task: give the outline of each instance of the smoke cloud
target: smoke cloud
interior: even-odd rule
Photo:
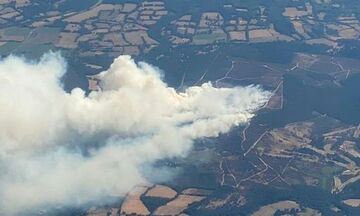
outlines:
[[[86,95],[82,89],[76,88],[69,93],[64,91],[60,81],[66,70],[66,62],[57,52],[44,55],[39,61],[28,61],[22,58],[11,56],[0,61],[0,172],[0,214],[10,214],[27,209],[42,208],[48,206],[82,204],[102,196],[127,193],[135,185],[148,182],[141,170],[142,166],[151,164],[160,159],[185,156],[191,149],[194,140],[206,137],[214,137],[226,132],[232,127],[249,121],[256,111],[268,100],[270,93],[262,90],[256,86],[225,88],[215,88],[209,83],[188,88],[181,93],[166,85],[162,80],[158,69],[143,62],[137,63],[129,56],[121,56],[114,60],[109,69],[99,74],[102,90]]]

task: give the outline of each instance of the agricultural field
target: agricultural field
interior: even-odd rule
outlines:
[[[109,215],[295,215],[303,216],[308,215],[360,215],[359,199],[360,171],[360,95],[360,2],[353,0],[308,0],[304,1],[288,0],[226,0],[222,1],[210,0],[126,0],[78,0],[45,1],[41,0],[0,0],[0,58],[15,54],[37,60],[45,53],[52,51],[61,53],[67,63],[68,70],[61,81],[67,93],[78,86],[84,89],[86,95],[102,91],[99,73],[107,69],[118,55],[131,55],[135,62],[144,61],[159,68],[161,79],[178,92],[183,92],[190,86],[198,86],[208,82],[215,87],[257,86],[272,93],[270,98],[249,123],[237,126],[228,133],[215,138],[207,138],[196,140],[193,148],[186,157],[172,158],[156,161],[155,166],[173,174],[166,180],[158,179],[153,183],[135,186],[128,194],[114,194],[110,203],[90,203],[85,207],[75,207],[74,215],[102,216]],[[60,207],[53,212],[46,212],[40,215],[66,215]],[[38,216],[39,212],[28,214]]]

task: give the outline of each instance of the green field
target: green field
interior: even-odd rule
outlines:
[[[216,33],[204,34],[199,34],[194,36],[193,38],[193,42],[196,44],[211,44],[215,42],[220,40],[224,40],[226,39],[226,35],[225,33],[217,32]]]

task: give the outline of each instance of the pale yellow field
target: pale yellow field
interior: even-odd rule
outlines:
[[[252,216],[273,216],[276,211],[279,210],[283,211],[289,209],[300,209],[300,207],[296,202],[292,201],[281,201],[276,203],[275,203],[261,207],[259,210],[252,214]]]
[[[246,40],[246,35],[245,31],[232,31],[228,32],[230,39],[230,40],[241,41]]]
[[[140,196],[145,193],[148,188],[149,187],[143,186],[138,186],[130,192],[123,203],[121,207],[121,213],[126,214],[145,215],[149,215],[150,213],[146,206],[143,203],[140,199]]]
[[[178,193],[169,187],[161,185],[156,185],[156,186],[148,191],[145,196],[153,197],[157,197],[170,199],[174,198],[177,194]]]
[[[170,202],[165,205],[160,207],[157,209],[156,210],[154,214],[157,215],[177,215],[181,213],[184,210],[191,204],[195,202],[198,202],[205,198],[206,197],[201,196],[181,195],[179,195],[176,199]]]
[[[350,206],[353,207],[360,207],[360,199],[346,199],[348,200],[344,200],[343,203],[345,203],[345,204]]]

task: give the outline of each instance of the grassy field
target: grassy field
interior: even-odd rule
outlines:
[[[194,44],[211,44],[219,40],[223,40],[226,39],[226,35],[225,33],[217,32],[218,33],[203,34],[199,34],[194,36],[193,39]]]

